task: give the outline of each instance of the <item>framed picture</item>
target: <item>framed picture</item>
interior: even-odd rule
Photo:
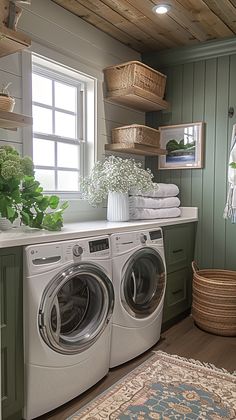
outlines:
[[[160,147],[166,149],[167,153],[168,154],[159,156],[158,163],[158,169],[178,169],[201,168],[203,167],[203,147],[204,125],[203,121],[192,123],[159,127],[160,135]]]

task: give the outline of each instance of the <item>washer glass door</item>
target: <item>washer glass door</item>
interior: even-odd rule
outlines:
[[[39,315],[39,327],[41,335],[46,343],[55,351],[66,354],[78,353],[87,349],[95,342],[104,330],[111,317],[114,303],[113,285],[102,269],[93,264],[80,263],[69,267],[57,276],[53,278],[44,292],[40,306]]]
[[[166,278],[165,267],[162,258],[159,253],[152,248],[146,247],[134,253],[127,263],[121,287],[121,297],[123,305],[129,314],[137,318],[144,318],[150,316],[157,308],[164,294]]]

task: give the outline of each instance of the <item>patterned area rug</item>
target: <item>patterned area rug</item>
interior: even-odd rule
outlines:
[[[147,420],[151,419],[168,420],[195,420],[205,420],[236,419],[236,374],[231,374],[223,369],[219,369],[212,365],[202,363],[198,361],[185,359],[174,355],[169,355],[159,350],[150,358],[83,408],[66,420]]]

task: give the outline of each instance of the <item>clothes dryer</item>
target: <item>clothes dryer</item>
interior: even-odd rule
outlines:
[[[110,248],[108,236],[87,239],[58,242],[28,246],[24,251],[24,324],[25,346],[25,379],[26,385],[24,418],[28,420],[39,416],[55,408],[77,396],[92,386],[108,373],[109,365],[111,329],[111,319],[114,302],[114,294],[111,280],[112,272]]]
[[[154,345],[160,337],[164,297],[166,285],[166,271],[163,239],[161,227],[154,230],[147,230],[115,234],[111,235],[113,284],[115,295],[115,302],[112,325],[111,356],[110,363],[110,367],[114,367],[130,360],[139,355]]]

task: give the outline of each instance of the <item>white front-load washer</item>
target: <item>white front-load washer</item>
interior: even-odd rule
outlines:
[[[103,236],[89,239],[75,240],[28,246],[24,252],[24,324],[25,346],[25,402],[24,419],[32,419],[57,407],[79,395],[97,382],[108,373],[109,365],[111,329],[111,319],[114,303],[114,293],[111,280],[112,272],[109,236]]]
[[[111,235],[112,258],[113,266],[113,284],[115,295],[115,304],[113,314],[110,367],[114,367],[130,360],[139,355],[154,345],[160,337],[164,297],[166,284],[166,271],[163,240],[161,227],[154,230],[145,230],[115,234]]]

